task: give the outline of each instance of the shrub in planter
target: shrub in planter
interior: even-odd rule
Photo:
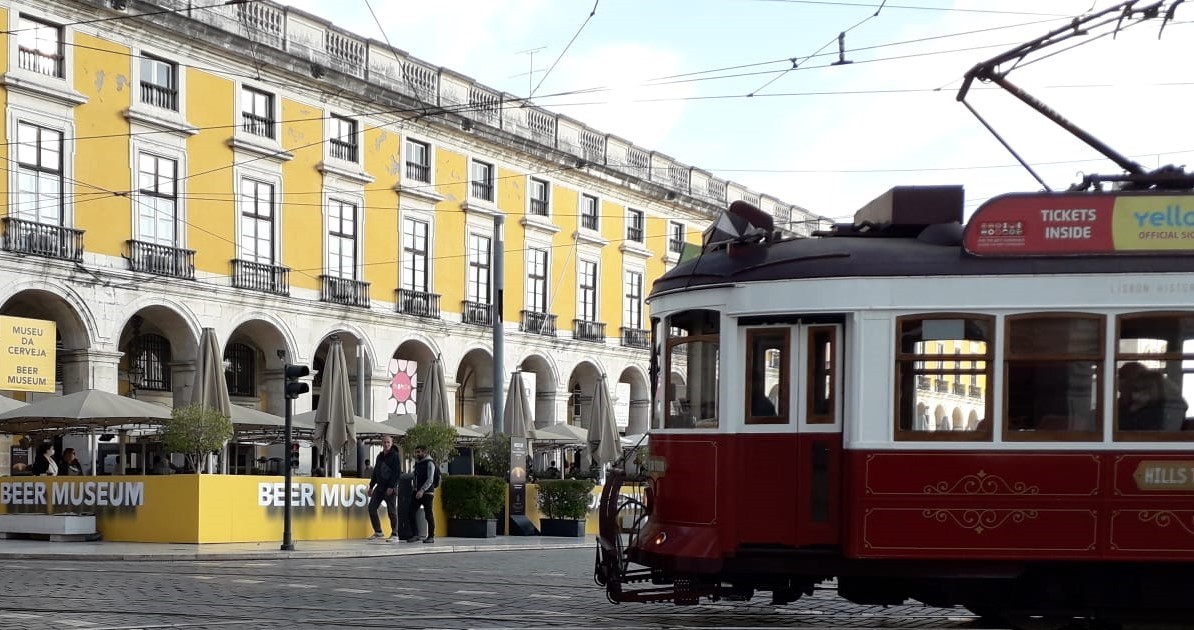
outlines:
[[[540,527],[542,535],[569,536],[579,537],[585,534],[585,522],[594,485],[590,479],[540,480],[538,487],[538,505],[542,515]]]
[[[496,537],[496,514],[504,507],[507,485],[505,481],[496,477],[455,475],[442,477],[441,488],[442,506],[448,518],[448,536],[483,537]]]

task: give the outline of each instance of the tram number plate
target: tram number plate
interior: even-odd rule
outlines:
[[[1156,461],[1146,460],[1140,462],[1133,475],[1138,490],[1194,491],[1194,461]]]

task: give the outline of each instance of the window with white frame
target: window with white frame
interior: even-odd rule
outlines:
[[[275,138],[274,95],[269,93],[246,86],[242,88],[242,130],[247,133],[271,139]]]
[[[356,273],[356,217],[357,205],[346,201],[333,199],[329,203],[329,222],[328,245],[329,258],[327,275],[344,279],[355,279]]]
[[[331,128],[329,143],[329,153],[332,158],[355,163],[358,161],[357,121],[345,117],[333,115],[330,120]]]
[[[430,144],[408,138],[405,143],[405,174],[408,179],[423,183],[431,183],[431,151]]]
[[[151,106],[178,112],[178,67],[175,63],[149,55],[142,54],[140,60],[140,101]]]
[[[145,242],[172,247],[177,247],[178,198],[176,186],[177,172],[177,161],[148,153],[141,153],[138,158],[138,194],[137,202],[139,222],[138,239]]]
[[[597,231],[599,224],[599,199],[595,196],[581,193],[580,200],[581,227],[587,229]]]
[[[529,182],[529,191],[530,203],[529,212],[534,215],[543,216],[549,216],[550,190],[550,186],[548,182],[544,180],[536,178],[531,178]]]
[[[275,193],[273,184],[251,179],[243,179],[240,186],[239,207],[241,225],[239,259],[262,264],[274,265],[274,207]]]
[[[680,254],[684,251],[685,241],[685,227],[682,223],[671,221],[668,228],[668,252],[675,254]]]
[[[403,219],[402,246],[403,250],[401,288],[409,291],[425,293],[429,291],[428,272],[428,243],[429,225],[427,221],[407,217]]]
[[[64,52],[62,27],[21,15],[17,27],[18,65],[21,69],[56,78],[64,78]]]
[[[467,300],[475,303],[490,304],[490,275],[491,253],[491,239],[487,236],[476,234],[469,234],[468,261]]]
[[[17,195],[15,213],[16,218],[51,225],[65,225],[63,169],[63,135],[61,131],[23,122],[18,122],[17,175]]]
[[[470,171],[471,193],[472,197],[486,201],[493,202],[495,198],[494,191],[494,165],[477,160],[472,160]]]
[[[625,275],[625,284],[624,327],[630,329],[642,329],[642,308],[643,272],[634,270],[626,270]]]
[[[578,296],[577,319],[589,322],[597,322],[597,265],[596,261],[579,260],[578,265]]]
[[[626,239],[631,242],[642,244],[644,240],[645,217],[643,211],[631,208],[627,210],[627,228]]]
[[[527,248],[527,283],[526,310],[537,313],[546,313],[548,306],[548,296],[547,292],[548,280],[548,250],[541,248]]]

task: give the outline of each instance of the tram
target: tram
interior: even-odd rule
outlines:
[[[913,600],[935,607],[962,607],[1020,628],[1062,627],[1073,619],[1194,619],[1194,330],[1194,194],[1162,190],[1012,194],[991,199],[964,224],[962,187],[896,187],[856,213],[854,220],[806,238],[783,238],[764,212],[735,201],[706,233],[702,251],[658,279],[650,296],[652,429],[643,451],[630,456],[647,472],[645,483],[628,483],[621,467],[612,473],[601,498],[596,578],[614,602],[660,601],[694,605],[703,599],[745,599],[766,592],[776,604],[789,603],[832,579],[840,596],[860,604],[894,605]]]

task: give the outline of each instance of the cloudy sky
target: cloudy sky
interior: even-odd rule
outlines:
[[[906,0],[880,5],[875,0],[403,0],[294,0],[287,2],[364,36],[386,42],[430,63],[459,71],[486,85],[522,96],[533,90],[535,103],[679,160],[830,217],[843,218],[892,186],[904,184],[962,184],[966,189],[968,211],[993,195],[1041,187],[956,98],[963,74],[975,64],[1067,24],[1071,17],[1117,4],[1101,0]],[[1158,39],[1161,20],[1151,20],[1112,36],[1108,28],[1050,49],[1053,53],[1080,42],[1081,46],[1017,69],[1007,77],[1114,148],[1148,167],[1184,163],[1194,155],[1194,118],[1187,103],[1194,101],[1194,6],[1183,5]],[[1064,189],[1086,173],[1116,174],[1118,167],[998,88],[978,84],[967,100],[1056,189]],[[843,30],[847,62],[839,65],[838,39]]]

